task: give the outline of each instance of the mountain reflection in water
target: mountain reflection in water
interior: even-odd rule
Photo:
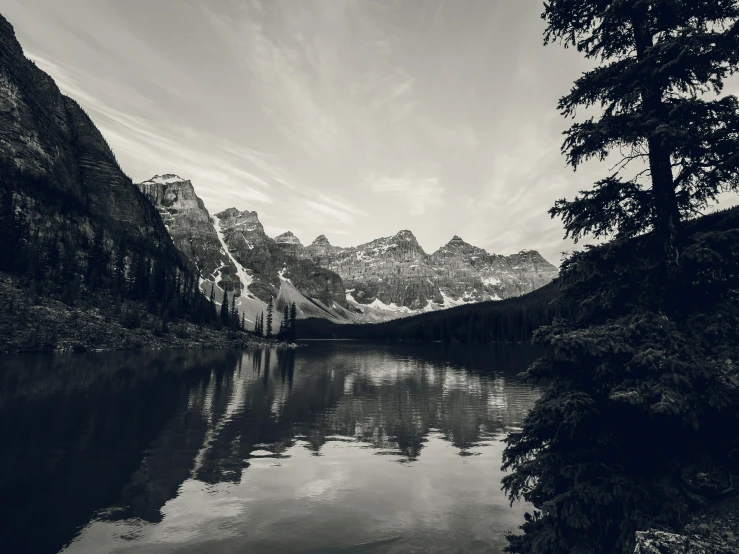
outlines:
[[[500,489],[502,440],[507,430],[519,426],[540,392],[516,377],[538,354],[528,346],[469,348],[438,345],[395,346],[354,343],[313,343],[297,350],[195,351],[5,356],[0,374],[0,498],[0,531],[6,552],[491,552],[501,551],[505,532],[516,527],[526,506],[509,506]]]

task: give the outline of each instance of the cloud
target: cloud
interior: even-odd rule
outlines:
[[[62,92],[77,100],[86,110],[121,161],[124,171],[132,173],[134,181],[144,180],[156,173],[172,172],[192,181],[199,194],[204,198],[212,200],[216,210],[233,205],[235,199],[246,200],[246,208],[254,204],[271,204],[275,202],[273,194],[266,192],[276,186],[286,186],[290,179],[286,171],[276,165],[267,154],[232,144],[222,138],[174,124],[156,124],[145,117],[130,115],[112,106],[122,92],[128,104],[136,101],[141,109],[150,102],[129,91],[124,84],[103,82],[83,72],[75,71],[37,55],[27,54],[40,68],[52,76]]]
[[[279,41],[267,32],[263,21],[265,9],[259,2],[246,2],[236,16],[203,6],[204,12],[210,21],[224,34],[231,45],[243,53],[242,62],[253,77],[253,84],[260,89],[263,107],[286,138],[313,156],[319,156],[336,150],[338,145],[339,125],[314,92],[315,88],[312,84],[316,77],[320,80],[330,68],[330,45],[314,40],[306,47],[299,47],[305,39],[302,32],[292,30],[293,40],[287,40],[284,34]],[[300,18],[296,16],[283,22],[287,28],[300,28]]]
[[[336,223],[351,224],[353,221],[353,216],[345,210],[329,204],[321,203],[311,200],[305,200],[303,203],[307,209],[305,214],[308,218],[317,223]]]
[[[444,190],[438,177],[413,178],[408,176],[396,177],[389,177],[385,176],[377,178],[372,176],[368,178],[370,188],[377,193],[384,193],[401,197],[409,206],[410,214],[414,216],[422,216],[429,208],[442,205],[443,201]]]

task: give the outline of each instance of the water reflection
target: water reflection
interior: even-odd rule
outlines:
[[[167,352],[5,357],[0,381],[0,433],[5,447],[0,455],[1,531],[12,552],[55,552],[67,545],[70,552],[185,551],[207,539],[211,551],[232,551],[236,546],[253,551],[339,551],[343,548],[410,551],[429,535],[428,528],[441,529],[468,508],[474,514],[451,528],[450,540],[487,551],[502,543],[502,531],[513,527],[520,511],[511,511],[499,490],[500,440],[504,431],[519,424],[539,393],[515,378],[537,354],[522,346],[461,349],[436,345],[421,347],[390,347],[355,344],[315,344],[296,350]],[[489,531],[491,512],[510,525]],[[217,528],[202,528],[208,517],[218,520]],[[397,503],[397,514],[390,519],[388,503]],[[192,512],[208,505],[207,517]],[[453,506],[449,498],[459,494],[461,504]],[[429,506],[412,495],[424,494]]]

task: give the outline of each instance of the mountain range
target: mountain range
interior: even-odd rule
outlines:
[[[320,317],[337,323],[376,322],[468,303],[509,298],[535,290],[555,278],[558,270],[533,250],[505,257],[488,253],[455,237],[432,255],[425,252],[409,229],[353,247],[334,246],[322,235],[305,247],[291,231],[275,237],[268,236],[255,211],[228,209],[211,215],[190,181],[173,174],[162,174],[135,185],[124,172],[103,136],[77,102],[61,93],[54,80],[24,56],[11,25],[0,15],[0,178],[4,208],[11,211],[1,218],[7,235],[21,219],[26,237],[4,236],[1,269],[33,277],[34,282],[52,284],[47,292],[72,301],[81,290],[95,298],[96,290],[107,290],[123,300],[145,301],[150,312],[162,314],[192,310],[197,285],[206,297],[213,294],[219,305],[226,293],[251,324],[273,298],[276,304],[275,326],[285,305],[295,303],[299,318]],[[25,245],[23,252],[10,252],[18,244]]]
[[[448,243],[432,254],[427,254],[409,229],[354,247],[333,246],[323,234],[306,247],[289,231],[273,238],[267,235],[257,213],[230,208],[211,216],[190,181],[173,174],[156,175],[138,185],[160,214],[176,246],[200,271],[202,288],[208,295],[213,286],[219,302],[224,291],[236,298],[238,308],[250,322],[264,309],[271,298],[275,299],[278,313],[287,304],[296,303],[299,318],[320,317],[337,322],[375,322],[487,300],[500,300],[522,295],[544,286],[557,276],[559,270],[532,249],[508,256],[491,254],[454,236]]]

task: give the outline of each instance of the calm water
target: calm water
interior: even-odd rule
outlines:
[[[0,550],[7,552],[178,553],[501,552],[505,532],[516,528],[528,506],[510,506],[500,490],[502,440],[507,430],[519,426],[540,392],[515,377],[537,356],[529,347],[504,346],[476,349],[431,345],[418,347],[316,342],[297,350],[221,351],[4,356],[0,360]]]

